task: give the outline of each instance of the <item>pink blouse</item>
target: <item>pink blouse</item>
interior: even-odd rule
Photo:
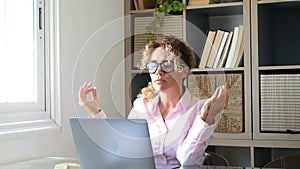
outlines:
[[[202,165],[204,158],[204,152],[208,145],[208,142],[214,131],[215,125],[209,125],[203,121],[199,114],[203,105],[206,100],[200,100],[192,95],[187,89],[177,105],[175,109],[168,114],[164,123],[158,104],[159,96],[156,97],[148,102],[141,98],[137,98],[134,102],[133,107],[128,117],[130,119],[146,119],[148,123],[149,132],[156,165],[166,165],[170,164],[179,165]],[[102,111],[95,116],[97,117],[106,118],[106,114]]]

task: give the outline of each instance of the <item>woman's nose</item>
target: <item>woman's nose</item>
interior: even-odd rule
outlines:
[[[162,69],[161,66],[162,65],[159,65],[155,73],[155,74],[162,75],[165,73]]]

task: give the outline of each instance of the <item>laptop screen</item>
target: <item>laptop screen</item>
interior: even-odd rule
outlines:
[[[148,127],[146,120],[138,119],[105,119],[83,118],[70,118],[70,122],[74,141],[80,166],[81,169],[113,169],[117,168],[130,169],[154,169],[155,167]]]

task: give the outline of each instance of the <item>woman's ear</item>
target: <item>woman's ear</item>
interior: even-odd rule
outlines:
[[[190,69],[188,66],[184,66],[181,72],[182,79],[183,78],[185,78],[189,75]]]

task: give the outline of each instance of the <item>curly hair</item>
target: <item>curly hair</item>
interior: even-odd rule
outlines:
[[[156,48],[162,47],[168,54],[168,59],[173,59],[175,63],[184,62],[190,69],[195,67],[196,65],[196,59],[193,51],[186,43],[172,35],[168,35],[159,40],[155,40],[146,45],[145,51],[143,53],[142,64],[141,69],[145,68],[146,63],[150,61],[151,60],[151,56],[153,52]],[[144,87],[141,91],[141,93],[137,96],[143,98],[146,100],[153,98],[157,95],[157,93],[151,83],[149,83],[148,86]]]

